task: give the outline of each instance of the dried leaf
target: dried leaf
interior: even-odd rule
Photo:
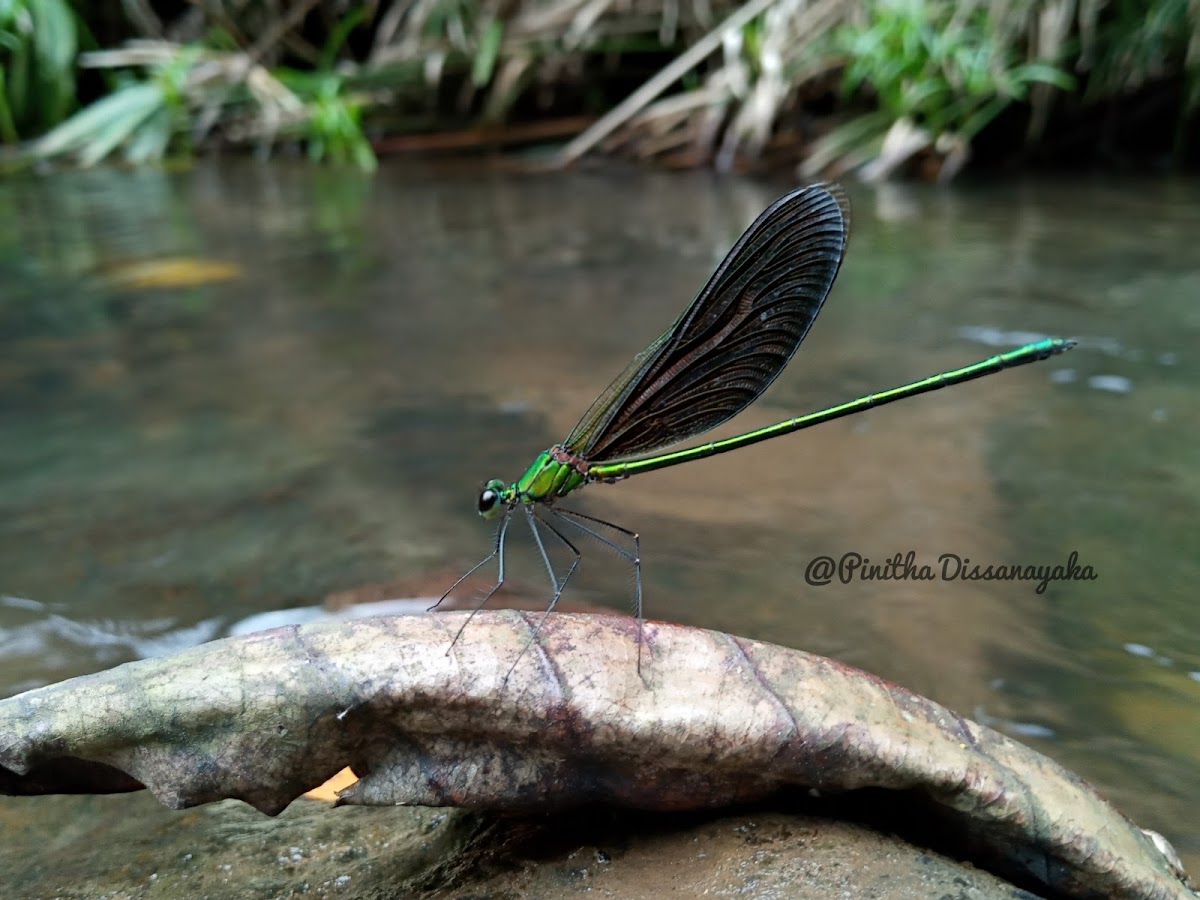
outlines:
[[[699,809],[761,798],[789,785],[835,792],[870,787],[923,793],[951,826],[972,836],[982,864],[1029,878],[1067,897],[1180,898],[1193,896],[1157,846],[1077,777],[1017,742],[878,678],[827,659],[713,632],[655,623],[645,624],[641,677],[637,670],[637,625],[627,618],[551,615],[532,646],[527,646],[538,617],[510,611],[479,614],[447,653],[465,613],[387,618],[284,628],[206,644],[166,658],[144,660],[0,701],[0,791],[11,794],[131,790],[142,784],[175,809],[233,796],[271,814],[348,765],[361,779],[340,794],[342,804],[409,804],[525,811],[599,802],[655,810]]]
[[[190,287],[238,278],[243,274],[240,267],[235,264],[217,260],[183,257],[165,257],[156,259],[146,259],[122,263],[105,269],[104,276],[115,287],[138,289],[169,289]]]

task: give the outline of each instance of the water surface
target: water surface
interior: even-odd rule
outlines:
[[[492,535],[473,510],[483,480],[516,477],[538,451],[563,437],[610,378],[675,318],[744,227],[790,184],[624,171],[523,178],[477,170],[386,167],[375,179],[302,167],[236,164],[179,174],[99,172],[0,184],[0,683],[5,694],[223,635],[247,615],[319,603],[332,593],[405,580],[433,591],[486,554]],[[722,435],[762,425],[966,363],[1043,335],[1078,337],[1071,354],[713,459],[582,492],[578,507],[641,532],[647,614],[829,654],[904,684],[1028,742],[1090,778],[1141,825],[1165,832],[1196,872],[1200,859],[1200,615],[1191,590],[1200,579],[1199,263],[1200,187],[1190,182],[1082,181],[853,190],[854,232],[838,284],[802,351],[767,395]],[[920,565],[950,554],[984,565],[1064,565],[1072,552],[1096,579],[1056,582],[873,580],[810,586],[805,573],[813,558],[859,554],[876,562],[911,552]],[[572,598],[626,610],[630,582],[618,559],[590,546]],[[513,547],[518,583],[543,591],[532,552]]]

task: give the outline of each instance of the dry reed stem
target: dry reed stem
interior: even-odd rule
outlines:
[[[554,162],[562,168],[572,163],[640,111],[672,84],[721,46],[727,33],[742,28],[774,5],[779,0],[752,0],[732,14],[598,121],[594,126],[564,147]],[[798,17],[795,30],[802,33],[844,4],[844,0],[821,0]]]

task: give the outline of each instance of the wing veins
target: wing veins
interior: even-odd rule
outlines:
[[[563,444],[569,451],[592,460],[623,458],[656,450],[715,427],[749,405],[781,372],[808,332],[835,278],[845,252],[849,208],[838,186],[816,185],[794,191],[771,206],[748,228],[680,319],[629,364],[595,401]],[[672,416],[685,403],[703,403],[696,415]]]

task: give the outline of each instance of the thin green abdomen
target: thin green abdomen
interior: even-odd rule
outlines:
[[[975,379],[1017,366],[1045,359],[1069,349],[1075,342],[1062,339],[1044,339],[961,368],[941,373],[888,390],[878,392],[823,410],[720,441],[689,448],[641,460],[609,463],[592,463],[588,475],[597,479],[618,479],[722,453],[920,394]]]

